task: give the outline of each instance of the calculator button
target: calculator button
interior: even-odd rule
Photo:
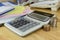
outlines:
[[[27,24],[31,22],[24,19],[19,19],[21,20],[16,20],[12,22],[10,22],[11,25],[16,28],[22,27],[22,26]]]
[[[40,23],[35,22],[31,22],[30,24],[23,26],[21,26],[23,27],[18,29],[22,31],[24,32],[29,29],[34,27],[40,24]]]

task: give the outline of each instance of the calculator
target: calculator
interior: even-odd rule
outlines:
[[[44,25],[48,23],[50,20],[50,18],[46,16],[42,15],[38,15],[37,13],[32,12],[32,13],[22,16],[20,16],[13,20],[4,24],[5,26],[14,32],[21,36],[25,36],[36,30],[40,28]]]

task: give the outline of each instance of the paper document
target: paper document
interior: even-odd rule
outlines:
[[[0,7],[5,5],[1,3],[0,2]]]
[[[3,2],[1,3],[7,6],[12,6],[13,7],[17,5],[9,1],[7,2]]]
[[[15,9],[1,16],[0,17],[0,23],[3,23],[8,22],[16,18],[16,17],[25,15],[32,12],[32,9],[31,11],[30,7],[18,6],[16,6]]]
[[[0,7],[0,17],[3,13],[4,14],[14,9],[13,7],[7,6],[4,6]]]

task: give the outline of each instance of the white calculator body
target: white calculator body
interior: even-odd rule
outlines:
[[[32,13],[21,17],[19,17],[14,20],[10,22],[5,23],[4,25],[11,30],[21,36],[25,36],[30,33],[40,28],[44,25],[49,23],[50,19],[49,17],[42,15],[35,14],[33,11]]]

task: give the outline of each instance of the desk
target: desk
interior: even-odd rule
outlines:
[[[60,40],[60,20],[59,22],[60,18],[59,20],[60,14],[60,10],[58,10],[55,14],[57,15],[58,19],[58,25],[56,26],[58,26],[56,30],[54,28],[54,31],[51,27],[51,30],[47,32],[42,30],[42,29],[39,30],[34,32],[29,35],[25,37],[21,37],[18,35],[14,33],[8,29],[4,26],[0,27],[0,40]],[[32,8],[35,10],[47,12],[51,13],[51,11],[47,9],[36,9]]]
[[[9,1],[16,2],[16,0],[0,0],[0,2],[4,2]]]

